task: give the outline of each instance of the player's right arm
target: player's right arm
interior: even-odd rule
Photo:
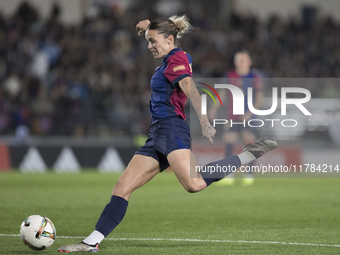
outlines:
[[[201,112],[201,97],[192,78],[190,77],[186,77],[181,80],[178,83],[181,89],[186,95],[190,100],[198,116],[201,125],[203,137],[205,137],[209,142],[211,146],[213,143],[213,139],[216,132],[215,128],[211,125],[207,117],[207,115],[203,115]]]

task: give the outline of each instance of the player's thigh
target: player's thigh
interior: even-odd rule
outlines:
[[[160,172],[160,167],[158,161],[151,157],[137,154],[135,154],[128,165],[126,169],[121,176],[116,184],[113,189],[113,194],[124,198],[128,200],[132,192],[145,184],[153,178],[157,174]]]
[[[248,142],[256,140],[256,137],[255,133],[249,130],[246,129],[242,131],[241,134],[243,142]]]
[[[196,159],[194,155],[190,149],[178,149],[180,150],[175,150],[170,153],[167,158],[171,168],[182,185],[188,192],[197,192],[205,188],[206,184],[196,169],[197,164]]]
[[[224,133],[223,137],[223,141],[226,143],[236,144],[238,142],[238,138],[239,138],[238,132],[234,131],[228,131]]]

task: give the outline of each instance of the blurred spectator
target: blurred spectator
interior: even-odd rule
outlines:
[[[49,133],[49,132],[52,128],[52,118],[54,110],[54,105],[53,103],[48,96],[47,91],[45,88],[43,88],[39,90],[39,92],[37,98],[31,102],[30,107],[32,122],[31,121],[33,133],[36,134],[41,135]]]
[[[18,76],[18,74],[16,70],[12,70],[10,75],[4,82],[4,92],[12,99],[16,98],[19,94],[21,90],[21,81]]]
[[[15,129],[14,140],[15,144],[17,145],[21,145],[27,143],[27,142],[30,137],[30,132],[29,128],[25,125],[20,125]]]
[[[28,1],[23,1],[20,5],[17,12],[17,17],[20,18],[24,25],[30,25],[38,19],[38,14],[35,8],[28,3]]]
[[[39,50],[34,54],[31,65],[31,68],[30,72],[31,76],[36,77],[40,79],[40,81],[44,82],[46,77],[48,73],[49,65],[49,60],[47,55],[45,51],[43,50]]]

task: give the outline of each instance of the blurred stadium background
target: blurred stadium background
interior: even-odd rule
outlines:
[[[143,143],[148,130],[150,116],[147,110],[150,96],[149,81],[159,61],[153,59],[144,37],[137,37],[135,26],[139,20],[186,13],[196,29],[183,39],[182,46],[194,59],[193,68],[195,77],[220,78],[225,71],[233,68],[233,56],[237,50],[248,49],[252,55],[254,67],[263,73],[264,80],[275,78],[304,78],[310,81],[304,85],[313,95],[308,107],[312,108],[313,116],[300,122],[298,127],[287,132],[277,129],[268,132],[289,149],[279,151],[278,157],[285,164],[300,162],[338,164],[340,147],[340,0],[212,0],[208,1],[178,0],[134,0],[29,0],[1,0],[0,5],[0,167],[4,171],[19,167],[23,172],[42,171],[52,167],[57,171],[78,171],[82,168],[96,168],[102,171],[121,171],[128,162],[136,147]],[[265,93],[268,98],[271,94],[271,82],[265,85]],[[218,154],[223,150],[217,138],[215,142],[219,147]]]

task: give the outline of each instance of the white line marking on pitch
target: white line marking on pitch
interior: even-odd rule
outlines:
[[[215,240],[193,239],[175,239],[155,238],[107,238],[103,240],[120,241],[167,241],[188,242],[201,242],[222,243],[242,243],[263,244],[272,244],[291,245],[312,246],[333,247],[340,247],[340,245],[325,244],[307,243],[286,242],[270,241],[256,241],[234,240]],[[57,238],[68,239],[83,239],[87,237],[83,236],[57,236]],[[0,234],[0,237],[18,237],[21,235],[15,234]]]

